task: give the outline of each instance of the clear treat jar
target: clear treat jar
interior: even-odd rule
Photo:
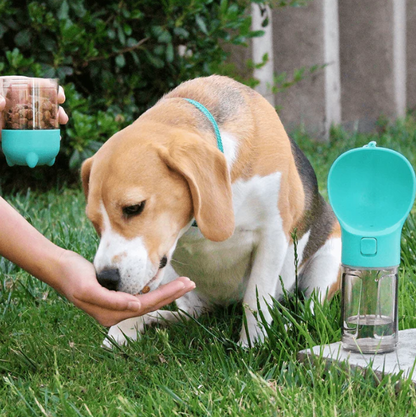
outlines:
[[[342,347],[346,350],[365,353],[385,353],[395,350],[398,340],[398,316],[397,309],[398,271],[397,267],[387,268],[360,268],[343,266],[342,281]]]
[[[17,77],[5,77],[0,86],[1,91],[6,100],[6,105],[2,115],[2,148],[9,166],[18,165],[26,165],[32,168],[38,165],[53,165],[60,148],[60,135],[58,115],[59,108],[58,101],[58,92],[59,84],[57,79],[44,79]]]

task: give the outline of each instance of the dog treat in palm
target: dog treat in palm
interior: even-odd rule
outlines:
[[[6,79],[3,84],[3,89],[6,100],[6,106],[4,112],[4,129],[22,130],[59,129],[58,116],[58,104],[57,100],[58,88],[58,84],[57,80],[46,79],[38,80],[31,79],[27,80],[23,79]]]
[[[146,286],[142,289],[141,294],[145,294],[149,292],[150,291],[150,287],[148,286]]]

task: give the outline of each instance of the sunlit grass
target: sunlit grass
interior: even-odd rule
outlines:
[[[405,380],[397,390],[397,377],[386,377],[379,382],[370,374],[349,374],[341,368],[298,362],[297,355],[300,350],[319,344],[331,343],[340,340],[340,295],[321,306],[315,303],[315,314],[311,314],[310,300],[287,298],[273,303],[270,307],[274,322],[265,328],[266,340],[247,351],[237,346],[239,329],[243,324],[242,307],[238,305],[186,322],[180,322],[167,328],[149,329],[142,339],[111,351],[105,350],[100,346],[106,330],[45,285],[2,258],[0,264],[0,415],[9,416],[297,416],[387,416],[416,415],[416,395],[412,384]],[[94,231],[84,215],[84,198],[79,188],[59,188],[43,193],[26,191],[5,196],[35,227],[60,246],[73,250],[92,260],[98,241]],[[382,135],[353,135],[335,130],[330,144],[312,144],[307,136],[301,133],[293,135],[316,169],[322,192],[326,196],[326,179],[331,163],[345,150],[376,140],[380,144],[402,152],[415,166],[416,148],[415,125],[408,121],[384,129]],[[399,329],[416,327],[416,262],[415,221],[412,215],[405,225],[402,242],[402,259],[399,282]]]

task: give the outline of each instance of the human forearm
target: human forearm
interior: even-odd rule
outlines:
[[[59,290],[59,283],[57,280],[60,259],[65,251],[51,242],[26,221],[20,214],[7,203],[4,199],[0,198],[0,255],[3,256],[27,271],[34,276]]]

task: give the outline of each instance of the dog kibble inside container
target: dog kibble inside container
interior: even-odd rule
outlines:
[[[32,168],[38,165],[53,165],[55,158],[59,152],[60,143],[58,92],[59,85],[57,79],[45,79],[10,77],[2,80],[1,91],[6,100],[6,105],[2,115],[3,120],[2,141],[2,148],[9,166],[18,165],[26,165]]]
[[[41,82],[29,82],[14,80],[6,80],[3,85],[6,101],[6,107],[4,113],[4,129],[30,130],[35,129],[58,129],[58,120],[57,116],[58,110],[57,96],[58,90],[58,86],[56,80],[41,80]]]

